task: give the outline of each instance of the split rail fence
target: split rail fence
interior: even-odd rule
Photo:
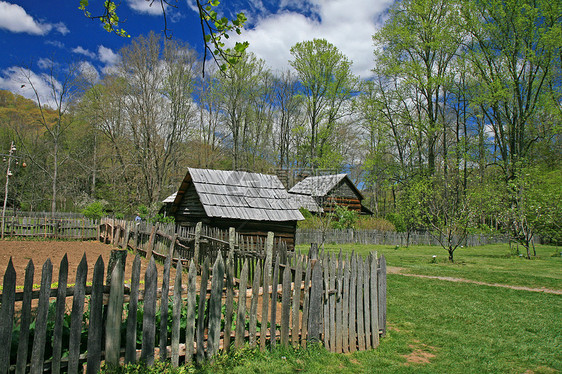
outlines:
[[[30,260],[26,270],[23,291],[16,291],[16,276],[11,259],[4,276],[0,310],[0,341],[13,349],[0,350],[0,372],[33,373],[66,371],[96,373],[103,362],[109,365],[118,365],[123,362],[144,362],[150,366],[157,360],[170,360],[174,366],[194,360],[198,362],[211,358],[219,352],[248,345],[262,350],[280,345],[305,346],[310,343],[320,342],[333,352],[348,352],[376,348],[386,329],[386,261],[373,252],[365,259],[353,254],[326,255],[313,246],[307,256],[299,253],[286,254],[279,245],[276,251],[272,232],[265,241],[263,257],[260,249],[243,254],[243,246],[235,241],[236,235],[231,235],[229,241],[204,235],[200,225],[200,239],[223,244],[226,250],[218,249],[216,255],[201,252],[188,258],[182,258],[175,232],[169,244],[162,271],[158,271],[155,261],[165,241],[156,241],[158,228],[151,228],[152,237],[142,239],[139,226],[137,236],[114,222],[109,231],[114,236],[100,235],[101,240],[121,241],[121,245],[138,251],[132,263],[131,279],[125,279],[126,255],[107,269],[109,276],[105,278],[105,265],[100,255],[93,268],[93,280],[91,286],[86,284],[89,266],[85,256],[78,266],[74,285],[69,286],[67,256],[61,260],[57,282],[53,284],[52,264],[49,260],[42,265],[40,289],[33,289],[34,263]],[[141,285],[140,256],[143,251],[150,260]],[[71,304],[71,311],[68,316],[64,311]]]

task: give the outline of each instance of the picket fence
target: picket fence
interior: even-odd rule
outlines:
[[[413,232],[409,234],[402,232],[383,231],[373,230],[357,230],[349,229],[345,230],[333,229],[326,230],[310,229],[298,229],[296,233],[296,239],[295,241],[297,245],[314,243],[339,244],[346,244],[353,243],[371,245],[388,245],[397,246],[418,245],[439,246],[440,244],[437,238],[426,232]],[[501,235],[468,235],[461,244],[465,246],[477,246],[504,243],[509,243],[509,237]]]
[[[105,265],[100,255],[93,268],[92,285],[85,284],[89,267],[85,255],[78,266],[74,285],[68,286],[68,263],[65,255],[62,259],[57,283],[53,285],[52,263],[48,260],[42,265],[40,290],[33,290],[34,265],[31,259],[26,269],[23,291],[16,291],[16,276],[11,259],[5,272],[0,310],[0,341],[14,349],[0,350],[0,372],[33,373],[66,371],[96,373],[104,361],[108,366],[141,361],[151,366],[155,360],[170,360],[174,366],[194,360],[201,362],[223,351],[248,345],[262,350],[280,345],[306,346],[310,343],[320,342],[333,352],[353,352],[377,347],[386,330],[386,261],[372,252],[366,259],[353,254],[323,255],[314,245],[308,255],[294,254],[282,261],[281,250],[274,254],[273,232],[266,239],[264,258],[239,255],[241,261],[235,261],[236,246],[229,245],[227,252],[219,251],[212,261],[210,255],[200,258],[182,259],[171,244],[164,260],[163,272],[159,275],[155,262],[156,252],[143,251],[151,259],[144,275],[144,289],[140,289],[140,254],[136,255],[132,265],[132,279],[124,279],[125,262],[118,261],[108,268],[109,278],[104,281]],[[132,249],[129,235],[121,245]],[[64,315],[68,303],[72,304],[70,315]],[[184,269],[189,271],[184,285]],[[173,275],[173,262],[177,266]]]
[[[45,238],[62,239],[87,240],[96,239],[98,232],[98,221],[86,218],[64,217],[56,217],[36,215],[34,216],[18,216],[6,217],[4,225],[4,236],[8,237]]]

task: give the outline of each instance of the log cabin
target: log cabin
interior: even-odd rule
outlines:
[[[289,191],[298,206],[307,209],[312,213],[319,214],[329,213],[333,211],[336,206],[342,206],[359,213],[372,215],[371,211],[362,205],[363,195],[349,178],[346,174],[337,174],[333,175],[314,176],[308,177],[294,185]]]
[[[297,221],[304,219],[297,206],[277,176],[239,171],[229,171],[189,168],[182,182],[178,191],[164,200],[166,213],[173,216],[177,225],[191,226],[200,221],[209,226],[224,229],[234,227],[240,235],[266,238],[268,230],[274,232],[275,238],[284,241],[289,249],[294,248]]]

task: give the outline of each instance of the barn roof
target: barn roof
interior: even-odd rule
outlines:
[[[362,200],[362,195],[346,174],[335,174],[333,175],[328,175],[308,177],[298,183],[288,191],[293,194],[308,195],[315,197],[322,197],[327,195],[328,193],[342,182],[347,183],[357,195]]]
[[[207,216],[211,217],[263,221],[292,221],[304,219],[297,206],[280,181],[277,176],[239,171],[228,171],[204,169],[188,168],[188,171],[173,201],[173,205],[178,207],[191,183],[194,187]],[[171,199],[173,195],[164,200]]]

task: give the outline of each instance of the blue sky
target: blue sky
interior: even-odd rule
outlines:
[[[87,19],[78,8],[79,0],[0,0],[0,89],[7,89],[27,97],[32,97],[30,90],[22,87],[21,73],[23,69],[38,81],[37,87],[42,87],[40,80],[45,79],[46,68],[50,63],[61,64],[76,62],[84,63],[101,76],[110,67],[118,62],[117,52],[131,40],[108,33],[102,29],[99,22]],[[227,16],[239,11],[245,12],[249,22],[240,39],[250,41],[249,50],[265,60],[268,66],[275,71],[288,70],[291,46],[298,42],[315,38],[324,38],[336,46],[353,61],[354,72],[364,78],[368,77],[373,66],[373,48],[371,36],[381,25],[391,0],[223,0],[219,9]],[[119,16],[127,21],[123,26],[133,38],[150,31],[161,32],[164,26],[158,0],[151,6],[148,0],[120,0]],[[187,42],[199,52],[203,51],[199,21],[193,0],[177,0],[177,9],[168,9],[169,25],[174,38]],[[91,13],[101,12],[102,0],[90,0]]]

